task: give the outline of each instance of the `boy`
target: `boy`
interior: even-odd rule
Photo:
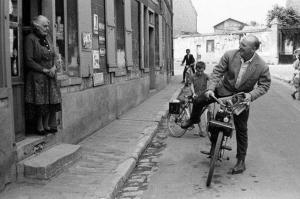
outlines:
[[[200,61],[196,63],[196,69],[195,74],[191,77],[190,81],[191,85],[191,90],[193,95],[193,99],[197,101],[198,96],[199,96],[206,91],[207,87],[207,83],[209,79],[209,77],[204,71],[206,67],[205,63],[201,61]],[[205,121],[201,120],[201,121],[199,124],[199,136],[204,137],[205,137],[204,124]]]

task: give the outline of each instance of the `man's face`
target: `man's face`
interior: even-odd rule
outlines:
[[[254,42],[250,40],[251,39],[245,37],[245,38],[242,39],[240,43],[239,48],[240,54],[243,59],[248,60],[252,57],[255,51],[254,48]]]
[[[189,54],[190,52],[190,50],[186,50],[186,54]]]
[[[203,68],[196,68],[196,74],[199,75],[203,74],[203,73],[205,69]]]

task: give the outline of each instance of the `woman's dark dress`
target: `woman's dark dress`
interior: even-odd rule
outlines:
[[[55,52],[50,38],[39,35],[37,32],[32,32],[26,37],[24,47],[24,56],[26,71],[25,100],[26,119],[30,126],[37,120],[38,116],[47,114],[51,110],[56,112],[61,110],[61,95],[60,90],[57,84],[56,77],[51,77],[41,71],[44,69],[50,69],[54,64],[55,56]]]

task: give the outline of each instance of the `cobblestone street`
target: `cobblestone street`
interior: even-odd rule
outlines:
[[[152,174],[156,172],[159,168],[159,164],[158,157],[162,156],[162,152],[166,147],[166,143],[165,141],[168,135],[168,132],[166,124],[166,119],[164,119],[159,126],[158,131],[156,135],[148,146],[148,147],[142,155],[136,167],[128,179],[123,188],[119,193],[118,199],[139,199],[145,190],[147,190],[150,179]]]

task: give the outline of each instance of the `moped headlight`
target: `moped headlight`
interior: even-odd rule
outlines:
[[[229,118],[228,117],[224,117],[223,121],[227,123],[228,121],[229,123]]]

